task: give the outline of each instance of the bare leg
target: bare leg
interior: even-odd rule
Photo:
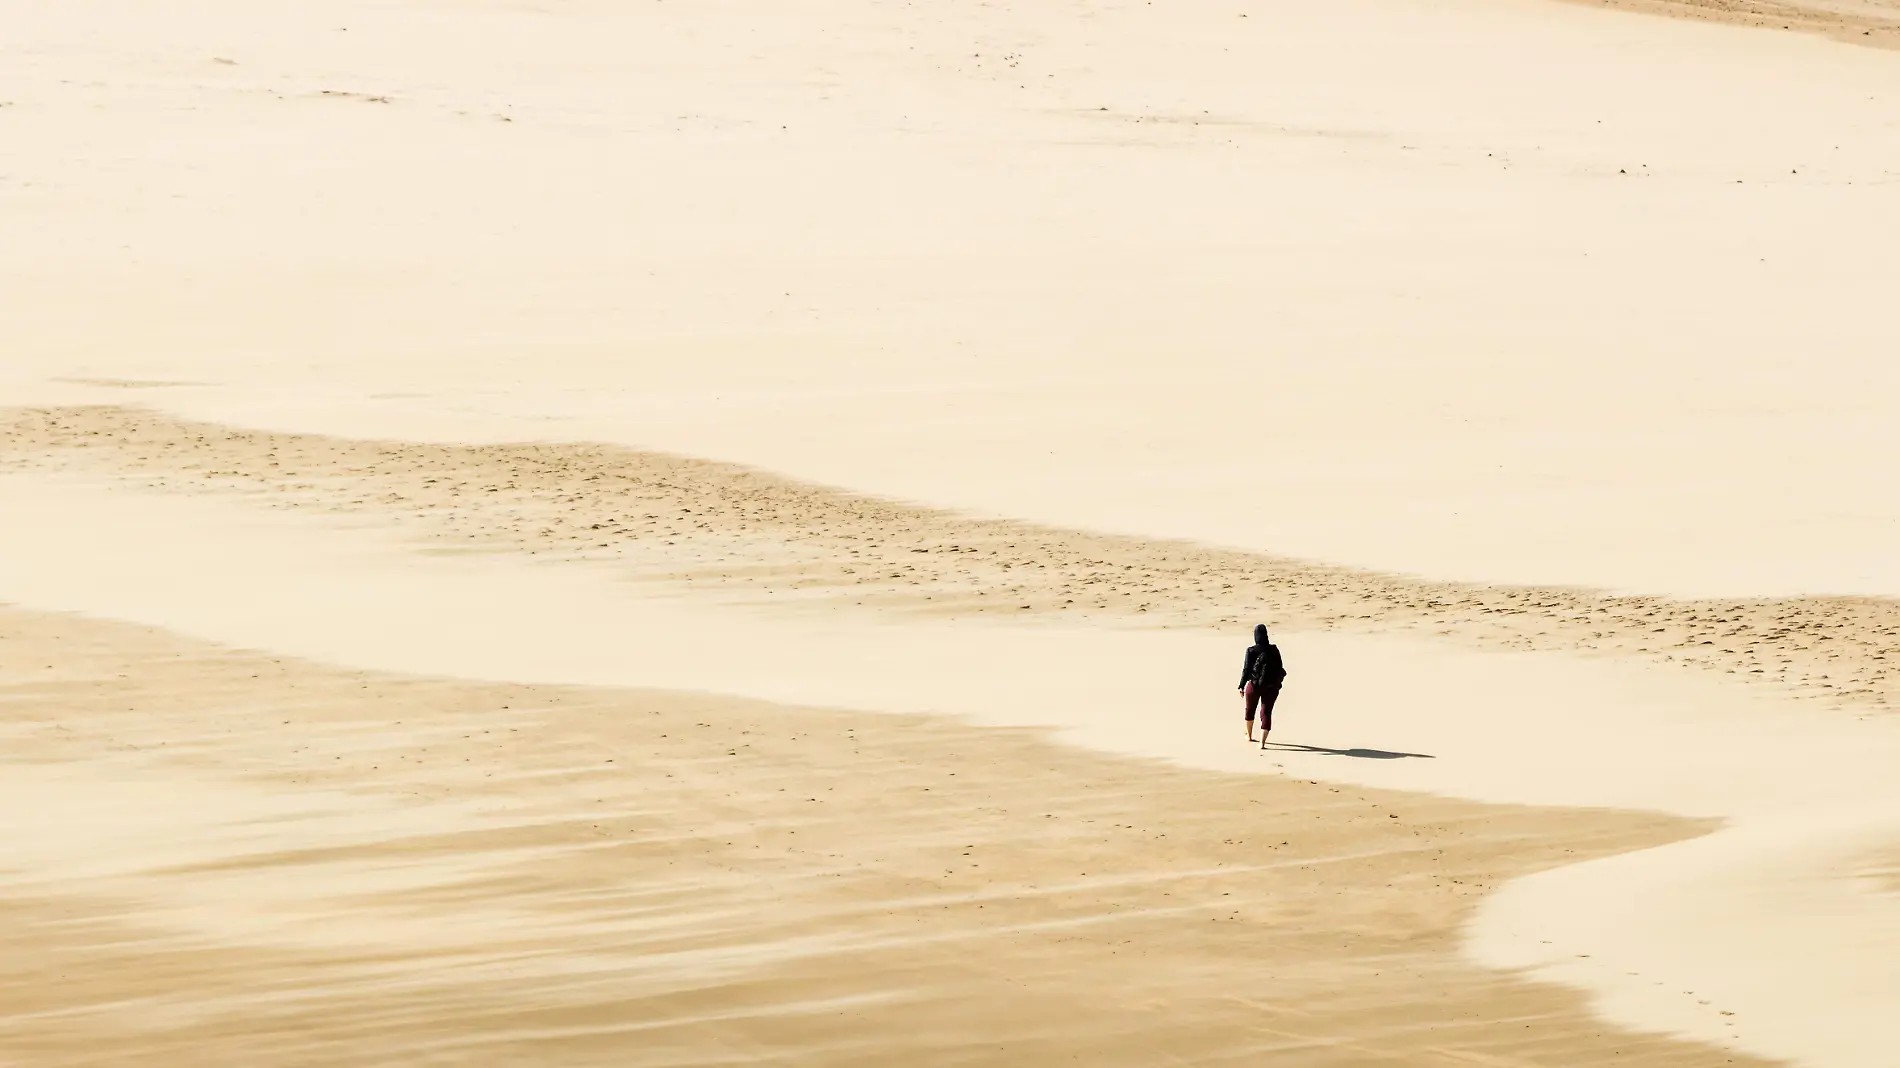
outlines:
[[[1266,689],[1258,695],[1258,710],[1261,726],[1260,744],[1265,749],[1272,724],[1272,714],[1279,695],[1279,687],[1275,686]]]

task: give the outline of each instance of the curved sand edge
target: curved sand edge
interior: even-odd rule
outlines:
[[[1868,877],[1866,855],[1900,842],[1900,809],[1891,790],[1867,789],[1860,804],[1755,812],[1706,837],[1638,854],[1580,863],[1515,881],[1482,904],[1467,943],[1475,960],[1592,992],[1592,1006],[1610,1020],[1640,1020],[1670,1034],[1731,1037],[1736,1047],[1802,1064],[1877,1066],[1891,1059],[1891,1046],[1882,1027],[1900,984],[1900,902]]]
[[[0,831],[10,862],[0,885],[8,966],[0,972],[0,1052],[44,1062],[140,1063],[184,1057],[260,1065],[357,1063],[670,1065],[749,1057],[822,1064],[1032,1063],[1060,1055],[1111,1065],[1269,1057],[1301,1064],[1737,1064],[1730,1054],[1607,1029],[1583,1012],[1579,996],[1464,963],[1456,930],[1476,900],[1504,880],[1583,857],[1663,843],[1697,830],[1694,822],[1624,813],[1495,806],[1276,778],[1194,772],[1058,746],[1025,732],[662,692],[503,685],[355,672],[213,646],[154,629],[0,607],[0,721],[9,736]]]

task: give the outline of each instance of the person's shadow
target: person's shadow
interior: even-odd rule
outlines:
[[[1277,743],[1268,741],[1262,748],[1267,751],[1299,752],[1367,759],[1386,760],[1412,758],[1435,759],[1435,755],[1361,748],[1341,749],[1291,743]]]

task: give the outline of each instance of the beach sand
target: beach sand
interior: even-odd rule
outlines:
[[[1037,734],[666,692],[490,685],[345,671],[206,645],[150,629],[6,609],[0,615],[8,779],[0,905],[8,921],[0,1052],[18,1064],[328,1064],[1035,1063],[1077,1057],[1114,1065],[1271,1059],[1290,1064],[1748,1063],[1608,1028],[1585,1013],[1580,996],[1475,966],[1457,954],[1458,926],[1485,892],[1511,876],[1696,834],[1695,822],[1611,812],[1496,807],[1268,777],[1192,773],[1055,746]]]
[[[564,473],[565,489],[530,486],[516,499],[441,462],[443,447],[228,432],[198,424],[174,428],[204,450],[167,472],[144,433],[29,449],[14,435],[0,483],[16,522],[0,532],[0,597],[168,627],[196,638],[364,670],[502,682],[702,690],[801,706],[954,718],[975,730],[1055,729],[1057,741],[1189,769],[1518,805],[1581,806],[1667,813],[1718,833],[1591,862],[1578,846],[1573,864],[1514,881],[1476,906],[1460,958],[1508,975],[1590,991],[1594,1013],[1632,1034],[1664,1034],[1803,1063],[1878,1064],[1883,1050],[1868,1034],[1900,985],[1891,902],[1865,879],[1865,856],[1900,838],[1891,769],[1900,758],[1900,734],[1876,687],[1828,688],[1886,663],[1879,601],[1824,628],[1804,626],[1786,604],[1676,606],[1690,631],[1678,644],[1776,662],[1810,644],[1833,674],[1771,676],[1661,646],[1655,603],[1623,605],[1624,622],[1585,593],[1570,622],[1545,620],[1527,636],[1475,626],[1486,616],[1527,610],[1463,602],[1468,629],[1422,628],[1415,613],[1390,608],[1308,619],[1279,638],[1297,669],[1270,749],[1242,744],[1233,709],[1234,633],[1181,616],[1221,605],[1193,583],[1193,560],[1150,573],[1097,552],[1157,552],[1180,548],[988,521],[994,541],[940,535],[955,517],[717,467],[701,478],[676,463],[663,484],[695,494],[673,530],[621,535],[588,530],[595,553],[566,544],[551,516],[522,517],[521,500],[559,501],[583,515],[658,516],[624,506],[624,485],[650,456],[533,445],[537,464]],[[471,503],[430,513],[348,463],[305,464],[368,448],[419,491],[432,482],[459,484]],[[752,557],[700,564],[758,532],[786,499],[804,514],[801,558]],[[847,547],[882,543],[914,556],[989,557],[1001,575],[962,585]],[[1432,595],[1401,579],[1360,573],[1361,608]],[[61,413],[80,424],[163,426],[119,411]],[[1063,607],[1078,574],[1103,576],[1100,602]],[[755,492],[745,510],[705,507],[735,480]],[[599,555],[602,542],[647,548],[632,564]],[[1037,547],[1021,560],[999,555],[1019,538]],[[1786,621],[1752,634],[1748,612]],[[1240,836],[1251,815],[1231,812],[1230,835]],[[883,584],[858,584],[855,572],[873,567]]]
[[[1900,500],[1889,487],[1900,427],[1890,296],[1900,271],[1900,219],[1890,209],[1900,77],[1886,5],[1622,3],[1669,19],[1527,0],[882,5],[865,1],[670,5],[92,0],[10,7],[0,51],[0,188],[0,771],[0,1062],[26,1064],[1158,1063],[1890,1066],[1899,986]],[[1273,623],[1293,670],[1271,748],[1242,741],[1233,676],[1253,622]]]
[[[1900,74],[1889,52],[1780,33],[1524,0],[1343,0],[1238,9],[1227,0],[1087,5],[951,3],[920,13],[868,2],[630,7],[591,0],[554,10],[328,0],[267,9],[234,0],[151,5],[98,1],[9,9],[0,132],[16,149],[0,202],[0,309],[10,344],[0,375],[12,403],[143,403],[213,422],[368,437],[611,442],[750,465],[829,485],[978,512],[1445,578],[1699,596],[1900,595],[1886,457],[1900,451],[1889,304],[1900,230],[1890,206]]]

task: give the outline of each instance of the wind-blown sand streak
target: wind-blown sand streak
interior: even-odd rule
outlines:
[[[1900,6],[1880,0],[1835,0],[1831,2],[1806,0],[1607,0],[1571,0],[1586,5],[1690,19],[1817,34],[1847,43],[1886,48],[1900,47]]]
[[[745,596],[806,597],[933,614],[1049,613],[1197,626],[1227,624],[1264,615],[1293,625],[1416,630],[1489,646],[1634,655],[1763,681],[1871,712],[1891,710],[1900,699],[1900,602],[1879,598],[1787,598],[1705,601],[1610,595],[1575,589],[1483,586],[1375,573],[1199,545],[1058,529],[1008,520],[978,518],[830,489],[743,467],[607,445],[545,444],[468,446],[356,440],[205,425],[129,407],[17,409],[0,414],[0,467],[124,473],[180,488],[270,493],[272,502],[330,510],[365,511],[422,522],[429,533],[468,545],[613,561],[643,578]]]
[[[1885,891],[1900,895],[1900,851],[1892,851],[1876,857],[1867,874],[1878,881]]]
[[[5,734],[0,879],[0,1060],[94,1066],[150,1063],[648,1065],[725,1062],[857,1064],[1038,1063],[1061,1054],[1110,1065],[1271,1059],[1290,1065],[1765,1064],[1673,1040],[1621,1034],[1586,1015],[1579,996],[1463,963],[1455,932],[1480,896],[1506,879],[1584,858],[1678,840],[1704,825],[1661,816],[1496,806],[1283,779],[1192,772],[1050,744],[1040,734],[651,691],[483,684],[342,670],[207,645],[154,629],[0,607],[0,733]]]

